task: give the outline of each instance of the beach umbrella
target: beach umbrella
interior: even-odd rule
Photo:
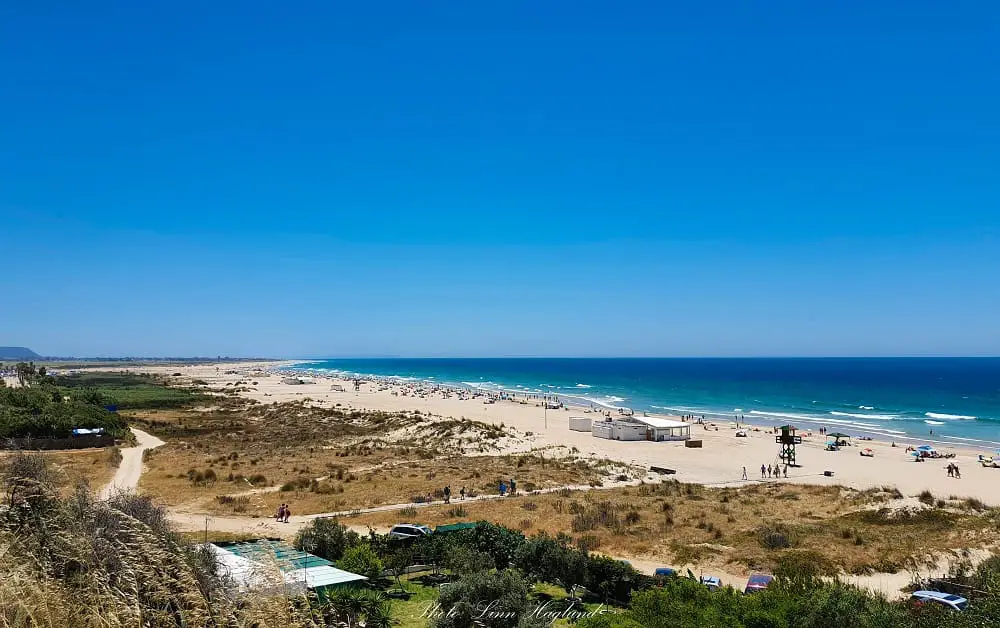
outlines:
[[[920,451],[933,451],[935,450],[933,446],[927,445],[923,445],[916,448]]]
[[[921,454],[919,452],[915,451],[909,453],[909,455],[920,458]]]

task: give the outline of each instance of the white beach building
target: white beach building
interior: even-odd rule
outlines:
[[[586,432],[591,431],[591,424],[592,426],[591,418],[587,417],[569,417],[569,430]]]
[[[613,427],[611,422],[607,421],[601,421],[597,422],[593,422],[591,428],[592,435],[597,438],[612,439],[613,435]]]
[[[690,440],[690,424],[685,422],[667,419],[651,417],[634,417],[633,420],[645,426],[647,430],[647,436],[649,440],[657,441]]]
[[[631,441],[647,440],[647,426],[643,424],[630,421],[612,421],[612,437],[614,440]]]

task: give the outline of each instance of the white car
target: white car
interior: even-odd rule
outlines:
[[[711,576],[706,576],[702,575],[699,580],[705,586],[711,591],[715,591],[719,589],[722,585],[721,581],[719,577]]]
[[[412,538],[417,538],[429,535],[433,532],[429,526],[417,524],[397,524],[392,528],[388,534],[390,537],[403,539]]]
[[[933,602],[944,606],[953,610],[962,611],[966,609],[968,605],[968,600],[960,596],[937,591],[924,590],[916,591],[911,594],[911,600],[921,603]]]

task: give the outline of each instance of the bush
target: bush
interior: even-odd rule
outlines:
[[[769,524],[760,527],[757,531],[757,535],[761,545],[766,548],[772,550],[789,548],[798,544],[798,535],[790,528],[783,524]]]
[[[533,607],[528,598],[530,587],[523,577],[514,570],[507,569],[497,572],[478,572],[464,576],[452,585],[442,589],[437,604],[448,612],[432,620],[433,628],[465,628],[475,625],[484,625],[493,628],[531,628],[544,626],[551,622],[531,616]],[[490,613],[488,623],[484,622],[483,608],[488,608]]]
[[[383,569],[383,563],[370,545],[361,543],[345,550],[341,559],[337,562],[337,566],[341,569],[367,577],[371,581],[376,580],[381,576]]]
[[[359,535],[334,519],[326,518],[319,518],[313,520],[310,524],[301,529],[295,538],[294,545],[296,549],[308,552],[332,561],[339,561],[347,550],[361,543],[361,539]]]
[[[935,499],[932,493],[929,490],[925,490],[918,494],[918,501],[924,504],[929,506],[933,506],[935,502]]]

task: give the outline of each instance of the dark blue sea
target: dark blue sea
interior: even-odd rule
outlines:
[[[803,427],[825,426],[854,434],[867,434],[888,439],[907,436],[992,450],[1000,445],[1000,358],[788,358],[692,359],[626,358],[560,359],[538,358],[456,359],[335,359],[306,362],[293,366],[296,370],[401,377],[466,387],[557,395],[566,402],[612,408],[623,407],[651,413],[704,415],[715,419],[744,415],[747,421],[763,424],[794,423]]]

